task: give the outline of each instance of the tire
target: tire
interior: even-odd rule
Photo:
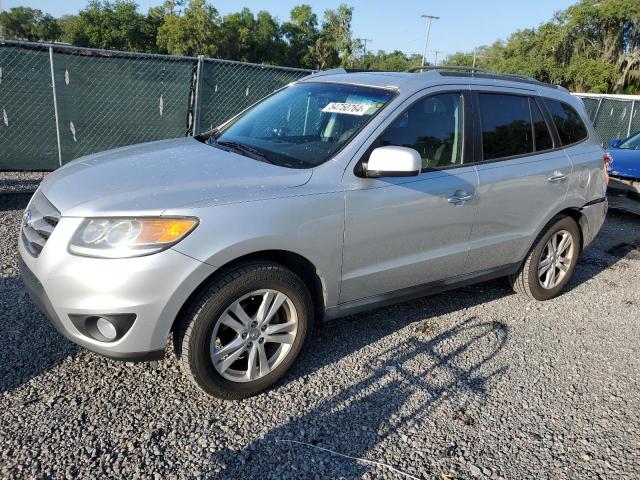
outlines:
[[[518,271],[508,279],[516,292],[539,301],[544,301],[557,297],[571,278],[575,269],[580,251],[580,245],[581,237],[579,227],[573,218],[566,216],[558,216],[551,221],[549,225],[537,239]],[[561,254],[554,257],[550,251],[549,244],[555,240],[557,247],[563,247],[562,242],[565,233],[569,235],[571,244]],[[550,275],[556,275],[555,281],[550,281]],[[547,264],[551,265],[545,270]],[[540,263],[545,260],[545,265]]]
[[[292,365],[307,342],[313,325],[313,305],[310,294],[301,279],[291,271],[279,264],[268,262],[257,262],[239,266],[211,282],[186,308],[174,333],[174,344],[181,368],[188,378],[205,393],[226,400],[237,400],[255,395],[276,383]]]

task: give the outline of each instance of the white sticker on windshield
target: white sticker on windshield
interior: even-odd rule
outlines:
[[[322,112],[331,113],[339,113],[344,114],[361,116],[366,114],[371,108],[371,104],[344,103],[332,102],[325,106],[322,110]]]

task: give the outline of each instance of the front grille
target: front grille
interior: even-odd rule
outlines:
[[[50,203],[42,193],[38,190],[34,195],[27,208],[23,217],[22,228],[22,238],[27,249],[33,256],[37,257],[41,252],[50,236],[53,232],[59,221],[61,216],[59,211]]]

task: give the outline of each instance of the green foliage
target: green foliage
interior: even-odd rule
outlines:
[[[540,80],[563,85],[574,91],[630,93],[640,90],[640,2],[636,0],[581,0],[576,4],[557,14],[555,18],[535,29],[517,31],[506,40],[497,42],[490,46],[481,47],[476,51],[477,59],[476,66],[500,72],[532,76]],[[460,53],[449,58],[447,64],[455,64],[462,60],[466,66],[470,55]]]
[[[290,15],[290,21],[283,23],[281,28],[284,38],[288,44],[289,48],[285,49],[285,65],[311,68],[315,68],[315,61],[312,52],[312,46],[317,40],[319,33],[317,28],[318,24],[318,20],[317,16],[309,5],[303,4],[292,9]]]
[[[326,60],[336,65],[336,55],[339,59],[340,66],[347,67],[352,66],[352,44],[351,25],[353,8],[341,3],[337,10],[326,10],[324,16],[324,20],[318,41],[325,44],[324,51],[330,51],[331,55]]]
[[[377,53],[368,52],[357,59],[354,64],[354,68],[363,70],[386,71],[405,71],[412,67],[420,66],[422,59],[419,54],[415,54],[408,56],[404,53],[397,50],[388,53],[380,49]]]
[[[37,9],[19,6],[11,9],[5,12],[0,12],[0,31],[5,38],[13,38],[31,41],[43,40],[48,41],[56,41],[62,34],[62,30],[55,18]]]
[[[223,19],[217,41],[221,58],[252,62],[281,64],[285,62],[285,54],[286,44],[283,39],[278,21],[266,11],[261,11],[255,16],[247,7],[239,12],[227,15]]]
[[[63,25],[65,29],[63,38],[67,42],[75,45],[98,48],[137,51],[146,51],[149,40],[149,27],[146,17],[138,12],[136,3],[129,0],[117,0],[113,2],[106,0],[90,0],[88,5],[85,9],[80,11],[77,17],[68,19]]]
[[[181,3],[173,2],[165,2],[164,7],[165,12],[162,18],[162,24],[158,27],[156,44],[161,51],[176,55],[199,55],[216,56],[219,52],[216,42],[220,29],[220,19],[218,11],[204,0],[190,0],[181,15],[175,10],[176,6],[181,6]],[[159,15],[162,13],[156,10],[155,15]]]

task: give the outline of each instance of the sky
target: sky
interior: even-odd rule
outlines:
[[[298,0],[291,2],[276,0],[269,1],[241,0],[209,0],[222,15],[237,11],[246,6],[253,11],[267,10],[282,21],[288,19],[291,6],[308,2],[320,18],[325,9],[334,9],[342,2],[354,7],[352,27],[354,37],[372,39],[368,44],[368,50],[400,50],[406,53],[423,53],[427,21],[419,16],[425,14],[439,16],[439,20],[433,22],[429,43],[428,59],[434,60],[436,49],[440,57],[460,51],[471,51],[477,46],[490,44],[499,39],[505,39],[513,32],[519,29],[534,27],[552,18],[554,13],[567,7],[578,0],[494,0],[490,2],[481,0],[413,1],[399,0],[394,1],[384,0]],[[0,0],[0,7],[6,9],[20,5],[40,9],[57,17],[66,14],[75,14],[87,4],[87,0]],[[164,0],[137,0],[141,11],[146,12],[150,6],[159,5]]]

